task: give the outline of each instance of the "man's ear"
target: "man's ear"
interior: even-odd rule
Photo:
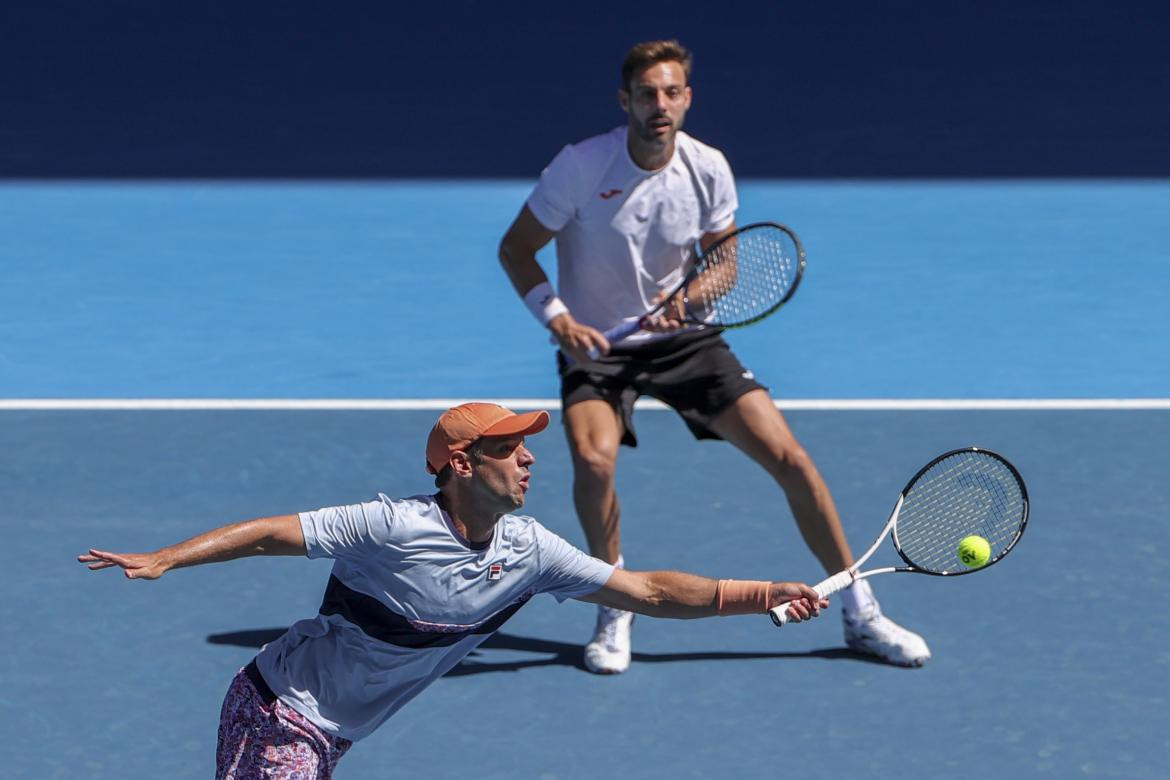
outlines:
[[[618,102],[623,111],[627,113],[629,112],[629,107],[630,95],[625,89],[618,89]]]
[[[463,477],[469,477],[472,473],[472,458],[466,451],[459,450],[452,453],[449,462],[449,464],[456,476]]]

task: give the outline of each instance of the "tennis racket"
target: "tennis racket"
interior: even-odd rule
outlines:
[[[671,306],[675,306],[683,322],[711,327],[738,328],[758,322],[776,311],[791,298],[800,282],[806,263],[803,246],[794,231],[779,223],[763,222],[745,226],[722,238],[695,257],[693,266],[679,286],[657,306],[641,318],[623,323],[604,332],[606,339],[613,345],[640,330]]]
[[[956,576],[980,571],[999,561],[1015,547],[1025,530],[1029,506],[1025,484],[1015,467],[1002,456],[987,450],[972,447],[948,452],[937,457],[921,469],[903,489],[883,530],[872,546],[852,566],[813,586],[822,599],[849,586],[856,580],[891,572],[909,572],[945,576]],[[982,566],[967,566],[960,559],[959,542],[970,535],[982,536],[990,545],[990,558]],[[858,571],[891,533],[895,549],[906,565]],[[785,603],[770,610],[772,620],[778,628],[788,622]]]

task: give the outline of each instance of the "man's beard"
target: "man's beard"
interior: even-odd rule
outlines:
[[[679,124],[671,120],[664,135],[659,135],[657,128],[652,124],[668,117],[660,116],[656,116],[650,118],[644,122],[637,123],[638,136],[644,141],[651,142],[665,142],[671,140],[679,128]]]

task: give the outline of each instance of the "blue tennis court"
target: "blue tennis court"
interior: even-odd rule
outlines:
[[[495,257],[499,240],[531,189],[532,181],[341,183],[0,183],[0,255],[6,259],[0,311],[11,326],[0,360],[0,398],[108,397],[409,398],[462,397],[550,398],[558,392],[548,343],[516,298]],[[810,255],[806,281],[781,320],[734,334],[737,353],[786,398],[925,398],[1164,397],[1170,394],[1170,371],[1158,357],[1169,342],[1170,184],[1164,181],[806,182],[742,181],[739,221],[781,220],[798,230]],[[555,273],[555,260],[547,250],[544,267]]]
[[[887,612],[927,636],[935,658],[921,671],[879,666],[844,650],[837,614],[779,631],[759,617],[635,623],[635,665],[627,675],[602,679],[583,672],[580,647],[592,627],[592,607],[537,598],[486,645],[344,758],[337,777],[748,777],[853,775],[1162,778],[1165,770],[1170,577],[1162,559],[1170,544],[1170,486],[1163,474],[1170,433],[1168,182],[743,182],[741,220],[780,219],[800,230],[809,250],[809,277],[789,308],[764,325],[728,336],[735,350],[771,389],[832,488],[854,548],[870,542],[907,478],[938,451],[975,443],[1007,454],[1028,480],[1033,520],[1017,552],[987,575],[948,580],[905,576],[874,581]],[[539,407],[557,394],[549,346],[511,291],[494,257],[496,243],[531,183],[510,181],[400,183],[1,183],[4,348],[0,348],[0,522],[10,551],[3,612],[9,661],[0,668],[0,725],[8,739],[4,777],[209,776],[219,707],[229,679],[265,641],[318,608],[328,563],[256,559],[174,572],[156,583],[131,583],[108,571],[90,575],[72,559],[85,548],[151,549],[237,519],[430,490],[421,445],[437,413],[427,399],[504,398]],[[637,418],[643,446],[623,452],[619,478],[629,565],[750,578],[820,578],[773,483],[727,444],[695,443],[673,413],[645,408]],[[584,543],[571,507],[568,453],[557,424],[530,442],[538,460],[526,510],[572,542]],[[334,399],[342,409],[199,408],[198,400]],[[1005,400],[994,409],[913,403],[914,399]],[[197,399],[176,410],[135,408],[135,399]],[[404,400],[377,408],[345,408],[345,399]],[[129,399],[120,410],[68,399]],[[1062,408],[1077,399],[1114,399],[1083,409]]]

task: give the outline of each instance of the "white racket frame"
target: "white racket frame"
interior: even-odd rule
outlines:
[[[900,494],[888,521],[878,538],[868,550],[848,568],[831,576],[812,587],[821,598],[826,598],[852,585],[855,581],[876,575],[898,571],[920,571],[914,568],[906,566],[900,567],[896,566],[884,567],[861,572],[860,567],[868,560],[894,529],[906,495]],[[786,602],[769,610],[769,614],[776,627],[783,627],[789,620],[787,610],[790,603]]]
[[[821,598],[826,598],[848,587],[858,580],[881,574],[896,572],[907,572],[943,576],[959,576],[981,570],[1001,560],[1018,542],[1027,524],[1029,505],[1026,487],[1018,471],[1007,459],[995,452],[981,447],[966,447],[947,452],[937,457],[921,469],[901,492],[885,526],[872,546],[848,568],[816,584],[813,588]],[[1000,461],[1013,475],[1019,487],[1023,504],[1023,517],[1013,539],[997,554],[983,566],[965,571],[945,572],[928,571],[913,565],[901,550],[897,532],[897,522],[906,497],[917,483],[920,477],[944,459],[964,452],[969,453],[981,453]],[[894,536],[894,546],[898,553],[908,565],[877,568],[862,572],[860,568],[873,554],[892,532]],[[777,627],[783,627],[789,620],[787,602],[769,610],[770,617]]]

